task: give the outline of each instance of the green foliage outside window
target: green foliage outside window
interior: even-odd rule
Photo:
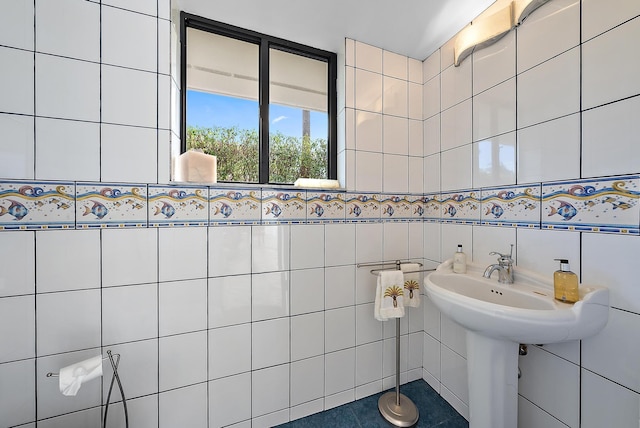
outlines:
[[[243,129],[234,126],[228,128],[222,127],[206,128],[187,126],[187,149],[198,149],[206,153],[217,157],[217,165],[218,181],[237,182],[258,182],[259,158],[259,138],[257,130]],[[269,182],[290,184],[299,178],[327,178],[327,141],[323,139],[313,139],[307,136],[299,138],[287,136],[278,132],[270,135],[270,178]]]

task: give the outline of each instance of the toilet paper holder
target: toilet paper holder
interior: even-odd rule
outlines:
[[[105,407],[103,422],[103,428],[107,426],[107,418],[111,395],[114,383],[114,381],[117,381],[121,395],[123,406],[125,422],[125,427],[129,428],[128,415],[128,410],[125,395],[118,371],[118,367],[121,356],[120,354],[113,354],[111,350],[107,350],[107,357],[103,357],[101,361],[109,360],[113,370],[113,373],[108,392]],[[59,377],[59,373],[48,372],[45,377]]]

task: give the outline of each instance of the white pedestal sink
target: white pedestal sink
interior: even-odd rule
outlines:
[[[467,352],[470,428],[517,428],[518,344],[544,344],[583,339],[597,333],[605,326],[608,319],[609,301],[608,289],[601,287],[580,287],[580,301],[574,304],[567,304],[554,300],[552,280],[516,267],[514,284],[501,284],[495,279],[482,278],[485,266],[468,264],[467,274],[454,274],[450,260],[440,265],[435,271],[425,278],[426,293],[441,312],[465,328],[467,332]]]

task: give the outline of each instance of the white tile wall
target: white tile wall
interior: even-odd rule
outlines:
[[[4,177],[11,179],[20,178],[34,178],[34,148],[33,144],[35,131],[34,130],[34,121],[33,117],[10,114],[0,114],[0,151],[3,155],[0,159],[0,168],[3,172]]]
[[[29,52],[5,47],[0,47],[0,61],[4,64],[12,64],[12,67],[3,67],[0,71],[0,86],[3,96],[0,102],[0,111],[23,114],[34,114],[34,91],[33,87],[34,71],[34,54]]]
[[[36,267],[33,262],[35,255],[35,232],[5,232],[0,235],[0,260],[12,260],[12,263],[3,263],[3,269],[0,270],[0,297],[31,294],[35,293],[35,275]]]

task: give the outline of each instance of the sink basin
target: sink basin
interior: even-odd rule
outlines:
[[[484,278],[483,273],[486,267],[468,263],[466,275],[453,273],[451,260],[443,263],[433,272],[425,278],[425,290],[429,298],[442,313],[466,329],[467,367],[469,394],[469,428],[512,428],[517,426],[518,388],[518,344],[544,344],[583,339],[599,332],[607,324],[609,308],[608,288],[580,286],[580,300],[572,305],[554,300],[552,279],[515,267],[514,284],[500,284],[496,278]]]
[[[591,336],[601,330],[607,322],[609,307],[608,289],[601,287],[580,287],[580,300],[574,304],[563,303],[554,299],[551,278],[547,280],[538,274],[515,267],[515,284],[500,284],[497,280],[497,273],[493,273],[496,278],[486,279],[482,275],[486,266],[468,264],[467,274],[454,274],[450,263],[445,262],[426,278],[426,292],[435,305],[450,318],[469,330],[478,332],[484,335],[529,344],[546,344],[580,339]]]

